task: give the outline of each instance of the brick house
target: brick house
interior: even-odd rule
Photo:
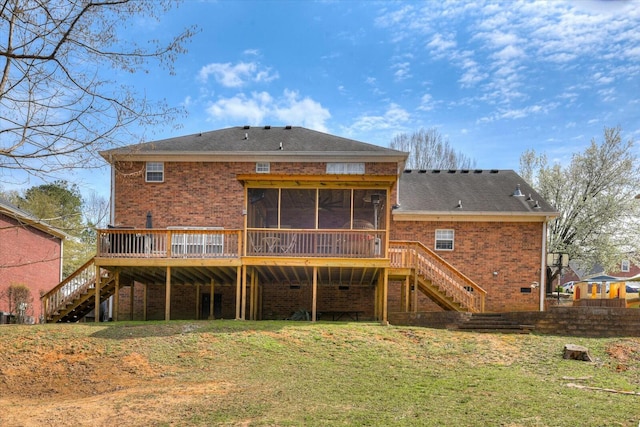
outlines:
[[[6,201],[0,199],[0,293],[10,286],[19,284],[27,286],[31,291],[31,300],[26,308],[25,314],[27,323],[37,323],[43,314],[40,299],[41,295],[59,283],[62,277],[62,262],[63,242],[66,235],[61,231],[54,228],[25,211],[20,209]],[[0,299],[0,312],[9,313],[9,308],[7,299]]]
[[[255,127],[243,126],[152,142],[100,152],[111,167],[111,228],[99,231],[97,255],[76,278],[61,284],[44,298],[49,321],[74,321],[113,295],[113,319],[199,319],[203,318],[282,319],[302,313],[312,319],[375,319],[386,323],[390,311],[456,310],[473,312],[539,310],[545,295],[531,284],[540,282],[544,271],[546,222],[557,214],[513,171],[404,171],[406,153],[298,127]],[[84,289],[80,298],[63,288]],[[72,308],[58,309],[61,302]]]

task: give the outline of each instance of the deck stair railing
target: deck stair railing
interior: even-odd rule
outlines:
[[[45,321],[49,323],[60,322],[71,322],[79,320],[91,311],[95,306],[95,297],[96,269],[93,257],[72,274],[66,278],[54,288],[41,297],[44,309]],[[101,300],[105,300],[115,292],[115,282],[110,274],[105,270],[101,270]]]
[[[434,252],[419,242],[397,241],[391,241],[389,251],[390,263],[392,268],[410,269],[416,273],[418,288],[438,304],[450,310],[474,312],[484,312],[486,291]]]

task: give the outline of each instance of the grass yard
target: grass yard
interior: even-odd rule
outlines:
[[[480,334],[408,327],[381,326],[376,323],[216,321],[133,322],[0,327],[0,426],[114,426],[448,426],[638,426],[640,422],[640,338],[592,339],[530,335]],[[568,343],[589,347],[595,363],[563,360],[562,349]]]

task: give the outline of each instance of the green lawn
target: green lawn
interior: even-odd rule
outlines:
[[[526,335],[479,334],[408,327],[381,326],[375,323],[307,322],[177,321],[163,322],[26,326],[0,326],[0,343],[6,363],[0,367],[0,386],[9,393],[0,397],[0,421],[6,413],[9,420],[24,425],[158,425],[335,426],[638,426],[640,419],[640,396],[568,386],[573,384],[622,392],[640,392],[640,338],[596,339]],[[566,343],[588,346],[596,362],[590,363],[562,359],[562,351]],[[94,410],[97,423],[85,417]]]

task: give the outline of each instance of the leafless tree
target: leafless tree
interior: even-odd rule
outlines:
[[[390,148],[410,153],[405,166],[409,169],[469,169],[475,167],[475,161],[469,158],[465,155],[455,150],[436,128],[430,128],[426,130],[422,129],[410,135],[404,133],[396,135],[390,143]]]
[[[97,165],[97,150],[131,141],[133,130],[166,123],[184,111],[169,106],[163,101],[151,102],[131,87],[118,82],[125,75],[138,72],[146,73],[161,68],[173,73],[173,65],[178,55],[185,52],[185,44],[195,32],[195,27],[187,28],[179,34],[166,40],[138,41],[131,26],[138,20],[156,20],[176,3],[170,0],[0,0],[0,181],[13,170],[23,170],[40,177],[50,176],[61,170]]]
[[[0,300],[5,300],[6,302],[8,311],[10,315],[14,315],[16,323],[25,323],[27,316],[32,312],[33,306],[32,308],[33,299],[30,290],[26,285],[20,284],[11,284],[4,289],[0,290]]]

